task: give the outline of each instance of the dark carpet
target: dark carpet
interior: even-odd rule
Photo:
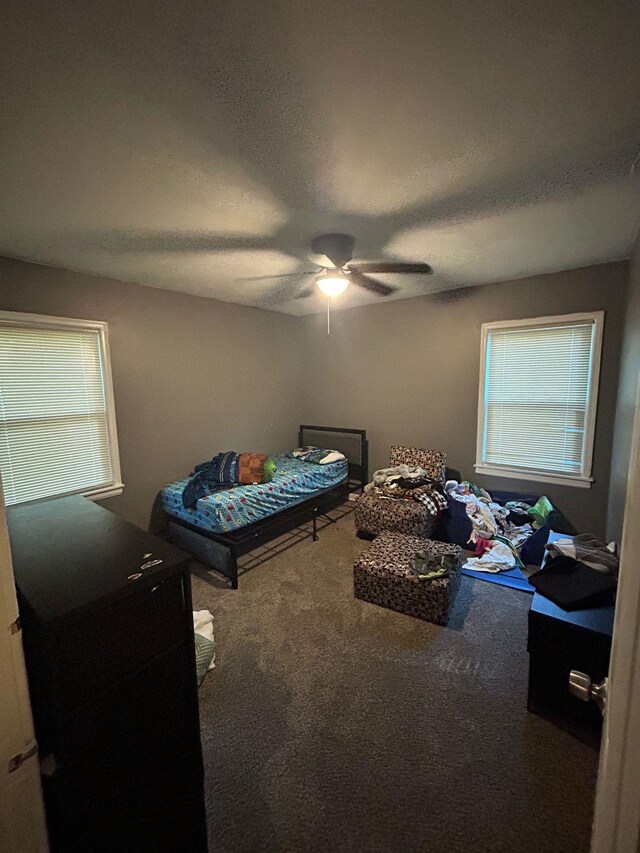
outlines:
[[[306,539],[245,574],[235,592],[205,573],[194,575],[194,608],[209,608],[215,616],[217,668],[205,678],[200,695],[211,851],[391,851],[580,853],[588,850],[598,753],[525,709],[527,680],[526,617],[531,598],[525,593],[464,577],[449,627],[442,628],[353,599],[352,562],[366,544],[355,538],[351,515],[322,530],[318,543]]]

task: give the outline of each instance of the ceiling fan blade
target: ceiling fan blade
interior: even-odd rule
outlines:
[[[407,273],[416,274],[432,274],[432,267],[426,263],[398,262],[391,261],[387,262],[357,262],[348,265],[348,269],[357,270],[363,273],[378,273],[401,274]]]
[[[299,299],[302,298],[307,298],[313,296],[316,292],[314,288],[306,288],[306,289],[299,293],[295,298]]]
[[[313,287],[310,288],[307,280],[303,277],[285,276],[283,280],[261,296],[255,303],[260,307],[273,308],[293,299],[312,295],[314,291]]]
[[[300,277],[319,274],[315,271],[302,271],[300,272],[294,272],[286,274],[278,274],[243,277],[235,280],[242,281],[249,281],[272,280],[293,277]]]
[[[220,235],[215,233],[182,231],[170,232],[119,231],[96,231],[83,234],[79,245],[90,246],[104,252],[113,254],[162,252],[163,253],[191,253],[237,251],[278,251],[270,237],[254,236],[243,234],[226,234]]]
[[[398,289],[385,284],[364,274],[358,269],[350,268],[349,280],[353,283],[361,287],[380,296],[388,296]]]

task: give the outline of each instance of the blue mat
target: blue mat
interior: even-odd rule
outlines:
[[[480,572],[469,569],[463,568],[462,574],[484,581],[501,585],[531,593],[535,593],[535,588],[531,585],[521,571],[517,568],[497,573]]]

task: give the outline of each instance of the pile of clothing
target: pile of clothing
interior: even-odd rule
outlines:
[[[430,514],[436,516],[449,506],[441,483],[429,477],[425,471],[420,467],[401,464],[401,465],[376,471],[373,476],[373,481],[365,486],[364,492],[382,499],[399,500],[413,500],[421,503],[427,508]]]
[[[559,538],[546,545],[545,550],[550,559],[562,556],[576,560],[603,574],[611,574],[617,577],[619,569],[619,559],[615,552],[614,543],[605,544],[591,534],[579,534],[572,537],[564,538]]]
[[[411,564],[411,570],[422,580],[433,580],[445,576],[458,567],[459,561],[456,555],[451,553],[434,553],[427,550],[419,550],[414,554]]]
[[[472,531],[468,542],[475,545],[475,556],[466,561],[464,568],[493,573],[523,567],[519,554],[520,549],[533,532],[544,524],[546,519],[554,509],[547,497],[541,497],[533,507],[521,501],[508,501],[504,505],[496,503],[486,490],[468,481],[459,482],[452,480],[445,483],[445,492],[448,498],[464,503],[467,514],[472,524]]]
[[[259,484],[271,481],[276,471],[276,465],[273,459],[259,453],[240,453],[229,451],[218,454],[210,460],[196,466],[182,492],[182,500],[185,508],[193,508],[199,499],[216,491],[227,489],[240,484]]]
[[[580,534],[573,537],[565,538],[559,535],[547,544],[545,548],[546,554],[544,563],[540,570],[529,578],[529,582],[539,593],[567,611],[581,609],[611,602],[611,595],[615,594],[619,564],[613,543],[605,544],[591,534]]]

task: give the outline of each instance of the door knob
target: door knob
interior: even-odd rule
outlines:
[[[572,669],[569,676],[569,690],[574,696],[584,702],[594,701],[604,716],[607,704],[607,690],[608,678],[606,678],[599,684],[593,684],[591,677],[584,673]]]

